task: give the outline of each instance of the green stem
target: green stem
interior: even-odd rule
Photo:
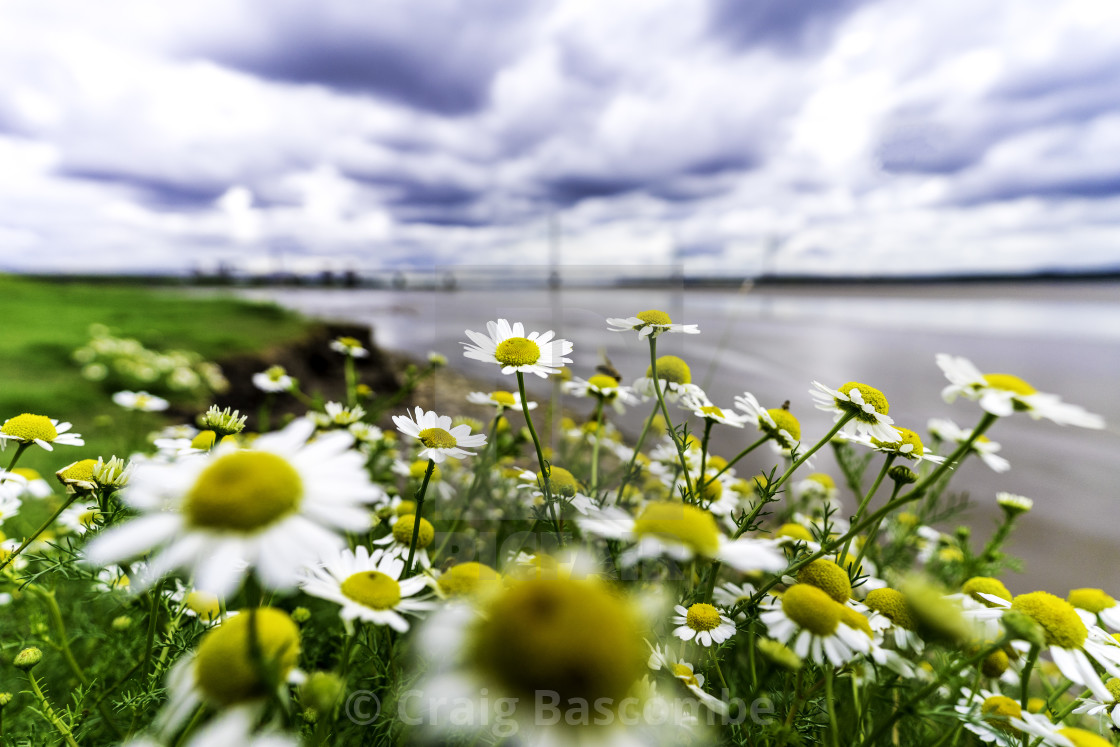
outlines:
[[[858,571],[860,564],[866,553],[869,547],[873,545],[881,526],[883,518],[882,518],[871,527],[865,540],[862,544],[854,562],[853,567]],[[888,500],[888,504],[894,501],[902,484],[896,482],[891,495]]]
[[[839,729],[836,716],[833,689],[833,679],[834,673],[831,666],[826,666],[824,671],[825,691],[825,699],[827,711],[829,719],[829,736],[833,747],[839,747],[838,738]]]
[[[539,438],[533,425],[528,405],[528,400],[522,372],[517,370],[516,374],[523,411],[537,455],[546,507],[553,525],[555,534],[560,547],[563,547],[563,538],[552,495],[548,469]]]
[[[353,407],[356,402],[357,379],[356,375],[354,359],[351,355],[346,355],[344,362],[344,368],[346,384],[347,400],[348,407]]]
[[[700,485],[700,490],[697,499],[703,502],[705,490],[709,482],[706,478],[706,471],[709,441],[710,441],[710,433],[716,421],[706,418],[704,418],[705,426],[704,433],[701,444],[701,461],[699,477]]]
[[[702,488],[713,482],[730,469],[739,461],[771,438],[770,434],[766,434],[759,439],[748,446],[740,452],[723,467],[710,478],[705,478]]]
[[[7,556],[0,564],[0,571],[9,565],[37,538],[52,525],[59,515],[75,501],[79,497],[86,494],[82,493],[74,493],[29,537],[14,551]]]
[[[1040,648],[1037,644],[1032,644],[1025,663],[1020,675],[1021,690],[1020,699],[1020,704],[1021,708],[1025,713],[1028,709],[1029,691],[1029,684],[1030,676],[1039,653]],[[1024,733],[1023,738],[1025,747],[1027,743],[1028,735]]]
[[[595,497],[598,485],[598,473],[600,446],[602,435],[604,400],[599,398],[593,416],[596,424],[595,435],[595,440],[593,446],[590,473],[590,480],[589,491],[590,495]]]
[[[646,438],[653,421],[659,408],[655,405],[646,419],[636,444],[633,450],[632,456],[622,477],[622,481],[616,496],[616,503],[621,503],[623,499],[623,494],[630,481],[638,456]]]
[[[7,467],[6,472],[11,472],[22,455],[29,447],[32,443],[28,442],[20,442],[17,447],[12,459]]]
[[[672,424],[668,409],[664,399],[657,373],[656,335],[649,335],[651,364],[650,372],[659,406],[666,423],[666,427],[670,437],[677,451],[688,494],[698,500],[699,498],[692,483],[686,460],[684,438],[679,439],[677,434]]]
[[[876,478],[871,487],[862,499],[856,512],[852,519],[852,524],[858,523],[872,498],[879,488],[891,465],[897,455],[892,453],[887,455],[882,468]],[[842,551],[838,556],[839,563],[844,564],[848,555],[851,539],[844,544]]]
[[[430,480],[435,468],[435,461],[429,458],[422,484],[415,495],[416,508],[413,525],[413,530],[403,578],[410,578],[413,574],[413,561],[418,540],[421,523],[422,506]]]
[[[853,412],[845,412],[824,437],[808,450],[797,458],[770,489],[771,494],[775,493],[792,475],[797,469],[815,453],[826,444],[851,420],[857,415]]]
[[[444,550],[461,524],[464,516],[481,487],[488,483],[490,472],[489,468],[493,460],[492,455],[496,454],[497,447],[495,436],[497,427],[503,416],[504,408],[499,406],[498,411],[489,428],[486,446],[481,459],[475,471],[471,486],[462,504],[450,529],[446,532],[443,540],[432,558],[441,557]]]
[[[74,739],[70,730],[57,715],[44,694],[31,671],[27,672],[29,682],[33,692],[37,699],[42,710],[44,716],[71,747],[78,747],[77,743]]]

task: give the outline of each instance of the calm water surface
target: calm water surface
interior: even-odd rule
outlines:
[[[372,324],[379,346],[422,356],[431,350],[442,352],[462,371],[506,389],[510,382],[497,369],[460,357],[464,329],[485,330],[486,321],[502,317],[525,322],[529,329],[551,329],[575,343],[573,371],[586,379],[605,353],[627,380],[645,374],[649,348],[634,335],[608,332],[603,319],[653,308],[665,310],[677,321],[699,324],[703,334],[661,336],[657,353],[682,355],[716,404],[730,407],[734,395],[750,390],[768,408],[789,400],[809,443],[831,426],[831,417],[814,409],[807,390],[814,379],[834,387],[852,379],[880,388],[888,396],[895,423],[923,433],[930,417],[948,417],[964,427],[974,425],[981,414],[976,404],[960,400],[949,406],[939,398],[946,381],[933,360],[940,351],[970,358],[982,371],[1011,373],[1105,417],[1106,432],[1068,428],[1018,415],[1000,421],[988,433],[1012,464],[1012,471],[997,476],[977,460],[966,463],[953,483],[956,490],[968,490],[973,506],[964,519],[983,538],[998,521],[995,492],[1004,490],[1033,498],[1036,509],[1021,520],[1009,548],[1026,559],[1025,573],[1006,579],[1015,593],[1042,588],[1064,596],[1070,587],[1099,586],[1120,595],[1120,429],[1120,284],[911,287],[858,289],[673,290],[409,291],[278,289],[246,292],[317,316]],[[747,444],[755,432],[727,430],[720,434],[720,451],[728,457]],[[835,472],[826,449],[816,459],[815,468]],[[621,423],[635,432],[644,412],[632,414]],[[761,460],[741,466],[740,474],[772,465]]]

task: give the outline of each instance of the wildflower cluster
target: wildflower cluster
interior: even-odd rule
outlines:
[[[962,507],[949,485],[958,465],[975,455],[998,473],[1011,467],[987,435],[1002,418],[1020,415],[1088,428],[1102,428],[1102,419],[1007,374],[983,374],[961,358],[937,356],[949,382],[943,397],[976,401],[974,427],[933,419],[922,434],[893,419],[887,394],[865,382],[805,382],[783,402],[763,402],[749,391],[719,402],[692,381],[688,361],[656,348],[700,329],[653,310],[607,320],[606,326],[649,345],[649,366],[636,372],[571,372],[573,342],[502,318],[465,333],[463,356],[509,384],[471,394],[454,408],[482,420],[362,396],[353,361],[367,353],[358,341],[340,337],[333,349],[346,358],[347,402],[321,402],[277,430],[216,406],[159,438],[128,459],[86,454],[56,471],[57,487],[16,464],[27,449],[82,448],[84,439],[48,415],[17,413],[0,425],[0,443],[15,447],[0,477],[0,519],[19,536],[2,544],[0,591],[10,608],[11,653],[1,688],[24,694],[0,697],[0,725],[24,738],[78,744],[296,745],[400,743],[597,745],[678,743],[880,745],[974,744],[1075,746],[1111,744],[1111,725],[1120,726],[1120,603],[1101,588],[1012,594],[999,576],[1017,563],[1003,548],[1014,526],[1028,520],[1033,500],[1006,492],[992,498],[1003,519],[982,547],[964,526],[947,535],[936,529]],[[274,367],[253,378],[270,395],[303,395],[285,371]],[[797,413],[815,405],[834,417],[825,433],[806,434]],[[649,411],[631,443],[611,418],[641,406]],[[838,474],[815,471],[809,460],[824,448],[834,452]],[[746,447],[731,455],[718,448],[728,431],[749,434]],[[773,466],[761,472],[743,467],[751,454]],[[25,512],[44,521],[19,524]],[[856,508],[842,518],[842,499]]]

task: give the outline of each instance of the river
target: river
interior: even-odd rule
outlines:
[[[525,322],[528,329],[552,329],[575,344],[573,371],[586,379],[606,354],[627,380],[645,374],[649,348],[632,334],[609,333],[603,319],[657,307],[678,321],[700,325],[701,335],[666,335],[659,339],[658,354],[678,354],[691,364],[694,381],[703,385],[717,405],[730,407],[734,395],[750,390],[768,408],[789,400],[809,444],[829,428],[830,416],[814,409],[808,391],[814,379],[833,387],[853,379],[879,388],[889,397],[894,422],[924,434],[930,417],[948,417],[966,428],[979,420],[979,407],[962,399],[946,405],[939,395],[946,382],[933,357],[942,352],[968,357],[983,371],[1016,374],[1036,387],[1104,416],[1108,425],[1104,432],[1062,426],[1017,415],[1000,420],[989,432],[1013,470],[998,476],[974,458],[961,467],[952,487],[968,491],[972,505],[964,519],[979,537],[986,537],[997,522],[996,491],[1008,491],[1034,499],[1034,510],[1022,518],[1007,549],[1026,559],[1024,574],[1007,574],[1006,583],[1015,593],[1043,589],[1064,596],[1071,587],[1097,586],[1120,596],[1120,533],[1112,522],[1120,510],[1120,282],[1081,282],[1061,284],[986,284],[703,289],[604,289],[412,291],[394,290],[273,289],[244,291],[245,296],[271,299],[312,316],[370,323],[379,346],[422,356],[432,349],[446,355],[454,366],[501,389],[510,383],[496,368],[461,357],[465,329],[485,331],[486,321],[499,318]],[[728,430],[719,436],[722,453],[730,457],[756,432]],[[815,466],[828,471],[833,462],[825,449]],[[739,474],[764,466],[761,460],[743,465]],[[636,413],[620,424],[635,430]]]

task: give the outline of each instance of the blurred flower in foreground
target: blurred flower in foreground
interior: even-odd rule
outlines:
[[[166,410],[170,405],[167,399],[142,391],[134,392],[125,390],[117,392],[112,395],[113,402],[122,407],[129,410],[145,412],[157,412]]]

